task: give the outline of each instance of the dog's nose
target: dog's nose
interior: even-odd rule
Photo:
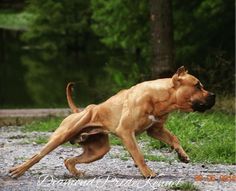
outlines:
[[[214,93],[210,92],[208,94],[209,98],[210,97],[214,99],[215,99],[216,95]]]
[[[215,97],[216,97],[214,93],[210,92],[208,92],[208,95],[206,99],[206,105],[207,109],[210,109],[215,103]]]

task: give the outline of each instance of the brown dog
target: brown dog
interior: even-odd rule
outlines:
[[[108,133],[112,133],[121,139],[125,147],[129,152],[144,177],[153,177],[156,175],[146,164],[134,136],[146,131],[148,135],[168,144],[177,152],[182,161],[188,162],[189,158],[179,143],[177,137],[170,133],[163,125],[166,120],[169,113],[175,110],[180,110],[189,112],[194,111],[198,111],[202,112],[212,107],[215,102],[215,95],[203,89],[202,85],[197,78],[187,73],[184,67],[180,67],[172,78],[160,79],[152,81],[147,81],[136,85],[126,90],[121,91],[104,102],[98,105],[90,105],[80,112],[72,114],[63,120],[59,127],[52,135],[48,143],[40,151],[27,161],[20,165],[10,169],[10,173],[12,177],[19,177],[28,169],[50,152],[60,145],[68,141],[72,143],[78,143],[83,147],[84,151],[81,155],[71,158],[66,159],[64,163],[69,171],[76,176],[81,176],[83,173],[75,168],[75,165],[79,163],[90,163],[103,157],[110,149],[108,137]],[[74,112],[77,112],[76,108],[73,103],[70,94],[70,88],[68,85],[67,90],[67,96],[70,106]]]

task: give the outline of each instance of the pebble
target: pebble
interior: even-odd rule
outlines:
[[[119,191],[148,190],[154,190],[150,184],[145,185],[147,181],[141,175],[138,169],[134,167],[131,157],[124,161],[119,158],[125,152],[122,146],[113,146],[109,154],[104,156],[102,159],[89,164],[79,164],[75,166],[79,169],[77,170],[85,171],[85,178],[76,178],[70,175],[65,166],[62,159],[77,155],[82,150],[69,147],[59,147],[44,158],[40,162],[36,164],[21,177],[17,179],[9,178],[7,173],[9,168],[14,165],[17,165],[26,158],[30,158],[32,155],[40,150],[43,146],[36,144],[33,140],[36,134],[30,133],[24,133],[19,131],[18,127],[15,127],[10,130],[1,132],[0,146],[1,150],[0,159],[0,191],[9,191],[13,190],[22,191],[30,190],[34,191],[39,190],[47,190],[54,191],[58,190],[65,191],[75,191],[79,190],[84,191],[106,190]],[[175,161],[170,164],[167,162],[158,162],[146,160],[149,167],[157,173],[159,173],[158,177],[150,180],[150,182],[171,181],[177,181],[181,179],[182,182],[192,182],[200,188],[200,190],[230,190],[234,191],[236,186],[236,182],[231,181],[226,183],[218,181],[209,182],[206,178],[210,175],[216,176],[219,180],[219,175],[236,175],[236,170],[235,165],[209,164],[185,164]],[[59,183],[73,180],[76,180],[82,185],[68,186],[69,183],[64,185]],[[39,186],[37,183],[41,178],[48,176],[47,182],[45,179],[45,183]],[[195,181],[195,175],[202,175],[204,179],[203,181]],[[51,133],[42,133],[38,132],[36,136],[50,136]],[[158,150],[156,150],[151,153],[159,156],[163,154]],[[155,190],[165,191],[169,188],[160,187]],[[18,139],[8,139],[9,136],[22,137]],[[46,186],[45,184],[53,180],[54,181],[53,185]],[[170,153],[170,157],[176,158],[175,153]],[[141,189],[138,189],[136,185],[145,186]],[[97,185],[103,183],[103,186],[97,188]],[[28,144],[21,144],[27,141],[30,143]]]

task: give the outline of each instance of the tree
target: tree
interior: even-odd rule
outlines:
[[[234,90],[234,70],[229,70],[229,68],[234,68],[234,19],[234,1],[230,0],[226,1],[222,0],[204,0],[194,1],[184,0],[180,1],[174,0],[152,0],[148,1],[144,0],[135,1],[131,0],[92,0],[88,1],[78,0],[62,1],[52,0],[27,0],[33,8],[32,11],[37,17],[24,36],[26,40],[37,48],[48,48],[56,50],[64,49],[70,52],[74,51],[79,52],[77,64],[83,65],[90,62],[80,61],[83,54],[89,55],[89,58],[94,58],[94,54],[103,58],[98,65],[100,70],[104,72],[96,81],[98,87],[102,88],[106,95],[114,93],[119,89],[125,88],[140,81],[150,79],[150,73],[152,73],[152,78],[157,78],[169,76],[174,73],[175,65],[184,65],[189,68],[191,72],[200,78],[203,83],[206,82],[212,89],[221,91],[221,89]],[[91,60],[91,66],[99,61]],[[92,71],[94,67],[87,69]],[[172,11],[173,13],[173,25],[172,22]],[[175,52],[174,49],[173,40],[175,45]],[[219,76],[221,79],[219,83]]]
[[[152,73],[152,77],[154,78],[167,77],[173,72],[174,66],[174,55],[173,40],[172,7],[172,1],[170,0],[150,0],[151,25],[151,38],[153,58],[152,59],[152,67],[151,65]]]
[[[90,2],[81,0],[72,0],[68,1],[64,0],[59,1],[57,0],[28,0],[29,4],[28,11],[29,11],[36,15],[34,20],[27,31],[23,35],[23,40],[33,45],[38,48],[42,49],[59,50],[70,50],[83,51],[87,48],[87,45],[94,45],[93,41],[97,42],[90,28],[90,19],[91,15],[90,6]]]
[[[114,0],[112,1],[96,0],[91,1],[93,25],[92,26],[93,31],[98,35],[102,43],[107,46],[107,47],[111,53],[109,54],[105,68],[104,68],[108,75],[108,83],[111,85],[102,86],[109,88],[110,91],[117,92],[117,90],[128,87],[142,80],[147,73],[149,67],[150,57],[149,38],[150,34],[149,13],[149,7],[146,0],[133,1],[131,0]]]
[[[209,88],[220,93],[225,92],[234,94],[235,80],[235,73],[234,69],[235,65],[235,20],[235,0],[230,0],[226,1],[222,0],[203,0],[195,1],[183,0],[181,1],[173,1],[174,34],[175,48],[176,48],[175,57],[176,63],[179,65],[184,65],[190,69],[192,73],[199,77],[203,84],[207,84]]]

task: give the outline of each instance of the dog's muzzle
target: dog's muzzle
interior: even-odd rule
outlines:
[[[213,107],[211,106],[214,106],[215,102],[215,94],[210,92],[209,92],[207,97],[206,98],[204,102],[202,101],[195,101],[192,103],[192,107],[193,111],[203,112]]]

